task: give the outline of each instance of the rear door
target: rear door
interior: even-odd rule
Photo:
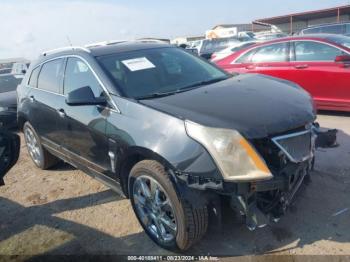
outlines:
[[[288,73],[290,69],[289,60],[289,42],[281,42],[257,47],[249,51],[236,60],[230,67],[232,71],[236,71],[235,68],[239,68],[239,72],[250,73],[259,73],[281,78],[285,78]]]
[[[337,47],[322,42],[314,41],[307,41],[294,41],[293,43],[291,67],[292,65],[292,72],[288,75],[287,79],[295,82],[304,88],[313,96],[316,103],[319,108],[338,107],[346,106],[350,105],[350,94],[349,90],[350,82],[350,67],[343,63],[339,63],[335,62],[335,58],[340,55],[344,55],[346,53]]]
[[[101,173],[106,173],[110,167],[108,152],[108,141],[105,134],[106,124],[106,107],[93,105],[75,106],[71,106],[66,104],[59,110],[64,114],[65,124],[62,128],[64,136],[63,143],[63,149],[68,153],[72,159],[82,165],[87,166]],[[79,88],[89,86],[96,97],[105,96],[104,92],[99,82],[91,69],[86,62],[76,57],[69,57],[66,66],[64,80],[64,96],[70,92]]]
[[[28,96],[31,104],[30,122],[43,141],[45,143],[57,149],[59,146],[62,139],[59,126],[60,119],[60,115],[57,109],[61,107],[64,102],[64,98],[61,92],[62,86],[63,63],[64,59],[62,58],[47,61],[40,67],[34,69],[28,85],[32,85]]]

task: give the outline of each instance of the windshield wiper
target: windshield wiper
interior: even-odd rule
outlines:
[[[218,82],[228,79],[230,77],[219,77],[221,78],[216,78],[208,80],[198,82],[185,87],[180,88],[179,90],[183,91],[184,90],[192,89],[194,87],[205,85],[207,85]]]
[[[160,93],[162,92],[153,93],[148,95],[142,96],[135,98],[138,100],[148,99],[157,98],[163,97],[176,94],[179,93],[188,91],[192,89],[194,89],[199,86],[206,85],[214,83],[228,79],[230,77],[221,77],[219,78],[211,79],[209,80],[201,81],[179,89],[170,92],[166,92]]]
[[[167,96],[172,95],[178,93],[177,89],[176,91],[169,92],[159,93],[153,93],[148,95],[142,96],[137,97],[136,99],[138,100],[149,99],[154,98],[158,98]]]

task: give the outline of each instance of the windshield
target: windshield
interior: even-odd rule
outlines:
[[[350,37],[339,35],[334,35],[336,36],[332,36],[327,38],[328,40],[340,45],[341,45],[347,48],[350,48]]]
[[[121,53],[98,57],[98,59],[104,69],[118,87],[124,96],[139,99],[155,94],[161,94],[184,91],[198,85],[218,81],[228,78],[229,75],[207,62],[178,48],[168,48],[160,48],[140,50],[126,53]]]

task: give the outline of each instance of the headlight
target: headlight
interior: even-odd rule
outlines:
[[[189,121],[185,121],[186,132],[189,136],[203,145],[211,155],[216,163],[226,181],[233,181],[237,182],[244,181],[251,181],[264,180],[272,178],[272,175],[265,162],[245,138],[240,135],[237,131],[229,129],[213,128],[200,125]]]
[[[0,112],[7,111],[9,109],[6,107],[1,107],[0,105]]]

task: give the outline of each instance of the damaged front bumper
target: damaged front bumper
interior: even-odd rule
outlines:
[[[317,146],[328,147],[333,147],[336,143],[336,131],[333,130],[324,132],[320,131],[319,126],[315,124],[310,127],[303,130],[297,130],[288,134],[284,134],[251,142],[267,163],[273,175],[272,179],[263,181],[235,183],[178,173],[175,175],[190,189],[195,189],[194,191],[203,191],[212,196],[213,193],[229,198],[231,208],[242,215],[248,228],[252,230],[266,225],[271,221],[277,222],[281,216],[285,213],[288,207],[292,202],[301,186],[304,182],[310,181],[310,173],[314,164],[314,153]],[[188,200],[196,199],[195,203],[200,199],[193,194],[189,194]]]
[[[250,184],[250,189],[243,194],[238,195],[234,194],[231,195],[231,207],[245,217],[247,227],[251,230],[253,230],[257,227],[262,227],[266,225],[271,221],[277,222],[279,220],[280,216],[284,214],[288,207],[292,202],[296,194],[306,177],[310,176],[310,172],[312,165],[312,159],[301,163],[288,165],[277,174],[274,174],[274,178],[268,181],[263,181]]]
[[[253,230],[257,227],[262,227],[266,225],[271,221],[277,222],[281,216],[286,212],[287,208],[292,202],[297,193],[304,181],[307,182],[311,180],[310,173],[313,168],[315,159],[314,152],[317,147],[329,148],[337,145],[336,138],[337,130],[321,131],[319,126],[316,122],[309,130],[294,133],[275,137],[268,140],[273,142],[265,143],[256,146],[269,164],[274,176],[271,180],[250,183],[250,188],[243,194],[232,194],[230,203],[232,208],[236,210],[245,217],[246,224],[249,229]],[[290,139],[294,144],[293,146],[286,143],[278,143],[285,138]],[[309,147],[309,153],[304,153],[297,152]],[[302,139],[302,136],[307,136],[309,134],[311,139]],[[268,151],[262,149],[261,146],[269,146]],[[278,151],[273,144],[277,145]]]

